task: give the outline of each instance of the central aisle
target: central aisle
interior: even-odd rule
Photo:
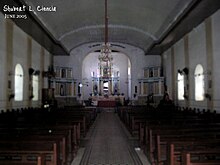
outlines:
[[[127,137],[118,117],[117,118],[117,114],[112,111],[114,110],[103,110],[99,115],[94,125],[91,135],[81,162],[80,165],[142,165],[142,164],[138,157],[136,153],[129,143],[128,137]]]

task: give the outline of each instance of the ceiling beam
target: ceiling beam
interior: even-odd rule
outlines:
[[[152,54],[161,54],[168,49],[173,45],[179,40],[182,38],[194,28],[196,27],[220,8],[220,1],[218,0],[198,0],[191,8],[182,18],[183,19],[179,20],[177,24],[171,29],[169,31],[159,42],[153,44],[149,50],[145,52],[146,56],[148,54],[154,55]]]

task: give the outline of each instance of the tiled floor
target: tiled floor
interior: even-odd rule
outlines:
[[[126,135],[117,116],[117,114],[112,110],[102,110],[99,116],[94,124],[92,133],[90,135],[89,141],[87,145],[82,159],[80,165],[142,165],[142,164],[137,154],[134,150],[129,143],[128,137]]]

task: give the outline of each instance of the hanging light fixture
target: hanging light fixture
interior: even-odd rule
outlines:
[[[113,58],[111,54],[111,48],[110,48],[111,46],[109,42],[108,41],[108,19],[107,4],[107,0],[105,0],[105,40],[103,45],[102,46],[99,57],[98,58],[100,62],[101,66],[102,64],[101,68],[103,69],[102,76],[106,78],[112,77],[111,76],[111,72],[112,62]]]

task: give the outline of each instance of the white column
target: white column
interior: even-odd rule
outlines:
[[[111,88],[113,94],[114,92],[114,79],[112,77],[112,90]]]
[[[161,80],[159,80],[159,85],[158,83],[159,87],[159,95],[163,94],[162,93],[162,92],[161,89],[162,91],[161,87],[162,83],[161,85]]]
[[[108,80],[108,95],[112,94],[111,93],[111,80]]]
[[[118,92],[120,95],[120,81],[118,79]]]
[[[103,81],[101,79],[100,84],[100,93],[103,94]]]
[[[100,79],[98,77],[97,90],[99,96],[100,90]]]
[[[144,84],[142,80],[141,82],[141,95],[145,94],[144,93]]]
[[[94,95],[94,78],[92,81],[92,95]]]

